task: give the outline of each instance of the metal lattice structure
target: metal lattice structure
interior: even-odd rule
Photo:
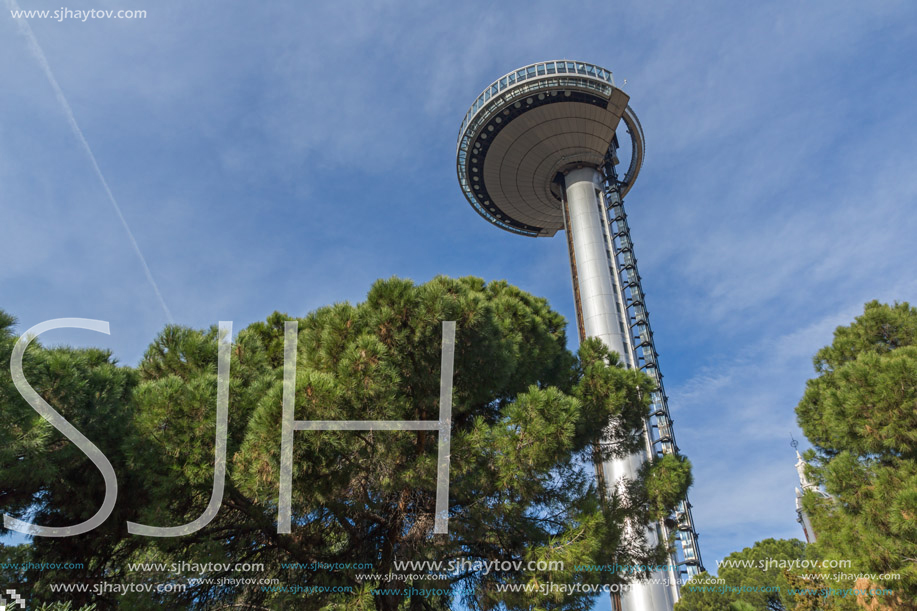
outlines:
[[[621,302],[624,306],[625,325],[631,330],[628,335],[629,365],[646,372],[657,385],[651,396],[651,413],[645,429],[648,456],[679,454],[659,364],[640,276],[621,194],[624,183],[619,180],[615,168],[617,142],[616,138],[607,156],[604,168],[604,186],[606,238],[610,259],[613,263]],[[672,565],[680,567],[680,576],[689,578],[704,570],[688,495],[681,500],[673,520],[660,522],[661,540],[668,540],[670,532],[674,530],[679,544],[672,552]],[[634,149],[630,165],[637,163],[636,156],[643,153]],[[632,137],[632,142],[643,141]],[[640,122],[634,121],[637,130]]]

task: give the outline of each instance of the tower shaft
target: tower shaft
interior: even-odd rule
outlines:
[[[629,337],[623,293],[620,288],[604,202],[602,175],[595,168],[582,168],[568,172],[565,177],[564,199],[566,231],[570,253],[580,339],[596,336],[611,350],[619,354],[623,365],[632,369],[635,364],[633,345]],[[613,600],[616,609],[650,611],[671,611],[677,598],[676,574],[671,570],[653,572],[650,580],[637,582],[625,593]],[[645,448],[629,456],[612,459],[596,465],[601,485],[607,495],[613,493],[623,478],[636,479],[651,450],[648,433],[644,427]],[[656,526],[647,529],[641,536],[651,547],[659,542],[661,533]],[[636,526],[628,524],[626,528],[633,530]]]
[[[616,352],[629,364],[627,357],[629,353],[625,347],[625,331],[606,242],[601,191],[601,174],[594,168],[581,168],[569,172],[565,177],[565,197],[567,209],[566,215],[568,240],[572,243],[571,264],[574,271],[579,299],[577,314],[581,337],[598,337],[612,350]]]

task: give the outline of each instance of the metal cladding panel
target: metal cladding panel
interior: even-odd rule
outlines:
[[[582,322],[586,336],[599,338],[612,350],[623,356],[625,352],[625,342],[619,323],[620,318],[616,310],[613,284],[600,216],[600,202],[596,195],[598,172],[590,167],[569,172],[565,178],[570,220],[570,228],[573,244],[582,310]]]

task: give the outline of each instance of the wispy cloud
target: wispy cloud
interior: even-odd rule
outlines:
[[[18,17],[17,22],[20,31],[26,38],[30,50],[42,69],[49,82],[73,132],[86,154],[90,163],[104,190],[125,232],[161,307],[165,314],[168,321],[173,323],[173,317],[165,302],[148,264],[126,219],[99,166],[95,156],[80,127],[69,103],[58,83],[43,51],[26,19]],[[12,11],[18,12],[22,10],[15,0],[7,0],[7,6]]]

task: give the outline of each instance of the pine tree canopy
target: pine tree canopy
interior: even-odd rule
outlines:
[[[804,395],[796,409],[799,425],[815,448],[807,453],[810,475],[834,498],[823,498],[809,492],[802,502],[813,524],[818,546],[825,557],[852,561],[849,573],[900,574],[900,581],[884,581],[872,586],[894,589],[900,608],[917,609],[917,310],[904,302],[890,306],[872,301],[852,325],[836,329],[833,343],[818,352],[814,360],[817,377],[809,381]]]
[[[565,320],[545,302],[503,282],[438,277],[423,285],[395,278],[375,283],[363,303],[327,306],[298,319],[298,364],[295,380],[295,420],[438,420],[443,320],[456,322],[453,390],[448,534],[433,534],[437,468],[437,431],[295,431],[293,447],[292,533],[277,533],[285,321],[294,319],[278,312],[239,331],[231,346],[226,488],[218,515],[205,528],[184,537],[154,538],[126,534],[126,521],[161,527],[190,523],[205,511],[213,489],[217,383],[218,328],[199,330],[169,325],[157,336],[136,368],[118,366],[105,351],[29,346],[24,370],[33,388],[108,455],[119,478],[116,512],[97,530],[71,538],[35,538],[29,546],[3,548],[0,553],[37,562],[83,562],[82,570],[28,572],[20,576],[34,604],[62,600],[47,588],[53,582],[183,583],[186,591],[154,594],[73,594],[66,602],[133,609],[221,607],[396,610],[445,609],[459,602],[476,609],[589,609],[595,594],[504,592],[503,584],[620,583],[629,577],[604,571],[576,572],[573,565],[664,564],[663,549],[647,549],[623,524],[641,525],[670,513],[691,482],[689,463],[671,456],[652,462],[622,492],[603,500],[594,483],[592,460],[638,449],[653,383],[644,373],[624,369],[598,340],[586,340],[575,356],[566,347]],[[103,477],[87,458],[20,398],[6,368],[0,371],[0,505],[6,513],[44,525],[77,523],[96,513],[104,493]],[[521,570],[465,568],[436,575],[397,568],[405,561],[524,562]],[[171,570],[169,563],[227,563],[230,567],[195,576]],[[15,339],[12,317],[0,319],[0,358],[8,362]],[[525,569],[528,561],[564,562],[551,570]],[[227,579],[276,579],[275,585],[227,583]],[[248,572],[235,563],[263,564],[263,571]],[[162,563],[162,567],[130,570],[133,563]],[[602,432],[611,420],[618,424],[606,437]]]
[[[756,542],[753,546],[727,555],[718,567],[717,578],[722,580],[721,584],[716,584],[714,579],[704,571],[681,588],[682,599],[675,605],[675,611],[724,611],[729,610],[742,611],[749,609],[768,611],[785,611],[794,609],[793,597],[789,591],[789,585],[781,567],[804,558],[806,553],[805,544],[797,540],[784,540],[767,539]],[[740,591],[743,586],[748,591]]]

